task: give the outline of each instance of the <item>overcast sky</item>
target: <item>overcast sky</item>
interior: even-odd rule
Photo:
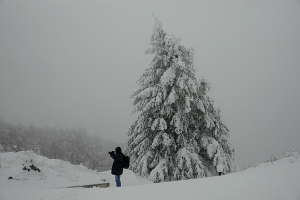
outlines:
[[[114,1],[110,0],[81,1],[19,0],[1,0],[0,8],[0,114],[6,122],[15,124],[20,123],[26,126],[32,124],[38,127],[48,126],[52,127],[60,125],[70,128],[83,127],[90,133],[121,142],[127,142],[126,132],[138,115],[130,115],[132,108],[131,94],[138,86],[136,81],[149,66],[152,56],[143,54],[148,49],[154,23],[152,13],[163,22],[165,31],[182,39],[181,43],[187,47],[194,47],[196,52],[194,63],[197,70],[196,78],[204,78],[211,83],[212,88],[208,95],[214,99],[216,108],[220,108],[223,120],[230,130],[230,141],[236,150],[236,161],[242,167],[248,163],[254,164],[276,153],[281,157],[283,152],[300,147],[300,21],[300,0],[247,0],[193,1],[189,0],[177,1],[153,0],[149,1],[135,0]]]

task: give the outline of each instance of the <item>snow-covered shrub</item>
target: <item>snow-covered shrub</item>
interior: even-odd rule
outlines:
[[[266,160],[265,159],[265,163],[270,162],[273,164],[275,164],[273,162],[277,160],[278,160],[278,158],[276,154],[274,154]]]
[[[249,164],[248,163],[245,167],[245,170],[253,167]]]
[[[283,158],[288,158],[289,162],[293,163],[297,159],[300,157],[300,148],[299,151],[294,151],[296,150],[292,149],[292,153],[288,152],[283,153]],[[272,156],[267,159],[262,161],[262,162],[256,164],[256,167],[263,163],[266,163],[271,162],[272,164],[279,159],[277,155],[275,154],[272,155]]]
[[[291,157],[293,155],[289,152],[285,152],[284,155],[285,158]]]
[[[294,151],[296,150],[292,149],[292,153],[288,152],[286,152],[284,153],[284,157],[289,159],[289,162],[294,163],[292,162],[296,162],[294,161],[300,157],[300,148],[299,151]]]
[[[294,151],[293,149],[292,155],[293,157],[298,158],[300,157],[300,151]]]
[[[41,170],[37,167],[36,166],[34,163],[35,163],[33,159],[29,160],[25,160],[27,161],[23,164],[23,170],[30,172],[31,170],[41,172]]]

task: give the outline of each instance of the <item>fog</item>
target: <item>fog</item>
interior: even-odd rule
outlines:
[[[223,120],[230,130],[230,141],[236,150],[236,161],[242,167],[248,163],[253,165],[274,153],[281,157],[283,152],[299,147],[300,137],[300,94],[299,90],[300,82],[300,0],[210,1],[173,1],[159,0],[145,1],[137,0],[111,1],[107,0],[95,1],[39,1],[5,0],[0,2],[0,114],[6,122],[26,125],[33,124],[37,126],[65,126],[70,128],[83,127],[91,134],[98,134],[104,138],[125,143],[127,139],[126,132],[138,115],[130,115],[132,108],[131,94],[138,86],[136,81],[149,66],[152,56],[143,54],[148,49],[154,23],[152,13],[163,22],[165,31],[182,39],[181,43],[188,47],[194,47],[196,52],[194,61],[197,79],[204,78],[211,83],[212,90],[207,94],[214,99],[216,108],[220,108]]]

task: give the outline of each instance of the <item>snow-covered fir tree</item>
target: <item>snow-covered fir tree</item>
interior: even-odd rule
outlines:
[[[203,79],[199,81],[195,76],[195,69],[193,64],[194,48],[187,48],[180,44],[180,40],[172,35],[165,33],[162,27],[162,23],[156,19],[151,40],[151,46],[146,52],[146,54],[155,54],[149,68],[144,73],[138,81],[139,87],[132,95],[134,102],[133,113],[138,112],[139,116],[129,129],[126,153],[131,157],[131,169],[136,173],[154,182],[170,181],[212,176],[217,174],[216,167],[219,163],[224,166],[224,173],[235,172],[234,151],[228,140],[229,136],[229,131],[221,119],[220,111],[213,108],[213,100],[206,95],[210,88],[210,84]]]

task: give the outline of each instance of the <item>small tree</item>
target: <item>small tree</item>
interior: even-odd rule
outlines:
[[[140,87],[132,95],[134,107],[133,112],[140,112],[138,119],[133,123],[128,132],[129,139],[128,139],[126,152],[131,156],[133,162],[130,169],[154,182],[188,179],[208,176],[217,174],[216,167],[219,163],[224,165],[225,173],[235,171],[234,158],[234,150],[228,142],[229,131],[222,121],[220,115],[220,111],[214,109],[212,100],[206,94],[209,90],[209,84],[204,80],[198,81],[195,77],[195,71],[193,63],[194,49],[190,48],[186,48],[180,44],[180,39],[166,33],[162,28],[162,23],[156,19],[151,40],[151,47],[145,53],[155,55],[149,67],[138,81]]]

